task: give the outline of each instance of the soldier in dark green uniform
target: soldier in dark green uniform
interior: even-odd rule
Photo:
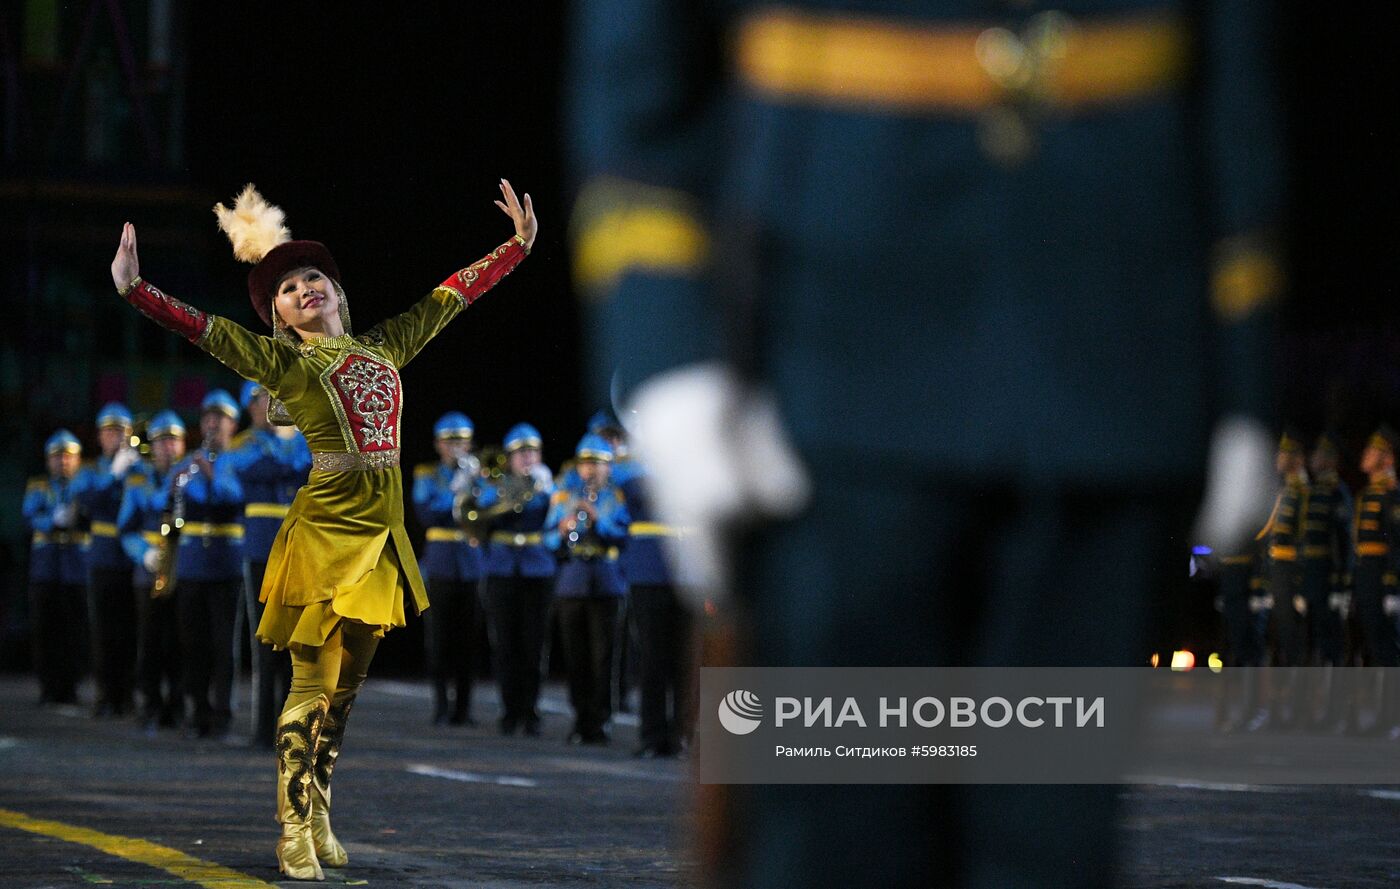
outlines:
[[[1325,433],[1317,438],[1309,458],[1310,482],[1299,553],[1301,566],[1300,593],[1304,602],[1309,652],[1308,663],[1324,668],[1316,695],[1324,709],[1319,715],[1325,726],[1336,728],[1342,725],[1344,698],[1336,684],[1334,668],[1343,664],[1342,592],[1344,579],[1350,577],[1353,551],[1350,539],[1354,510],[1350,489],[1338,474],[1339,450],[1335,436]]]
[[[1286,669],[1273,673],[1272,723],[1280,727],[1292,726],[1300,719],[1303,700],[1301,677],[1296,668],[1302,666],[1308,651],[1299,559],[1309,482],[1306,473],[1306,458],[1301,439],[1294,432],[1285,432],[1280,438],[1276,459],[1276,468],[1283,480],[1268,522],[1258,536],[1262,542],[1267,587],[1271,601],[1270,637],[1273,664]]]
[[[736,592],[752,616],[747,662],[758,666],[1135,665],[1146,657],[1144,608],[1156,579],[1178,576],[1213,427],[1220,455],[1245,453],[1251,491],[1231,513],[1210,498],[1213,534],[1263,522],[1249,507],[1268,498],[1268,324],[1282,278],[1269,243],[1278,208],[1279,150],[1269,63],[1271,4],[1069,0],[1054,13],[1020,1],[689,3],[681,0],[597,0],[579,7],[571,82],[580,194],[574,224],[576,277],[588,301],[597,393],[637,420],[633,442],[653,473],[662,519],[695,528],[682,546]],[[734,886],[1099,886],[1111,882],[1116,794],[1113,787],[878,787],[754,786],[733,789],[735,855],[719,880]],[[761,528],[753,547],[732,561],[718,558],[721,521],[794,514],[806,492],[808,507],[787,524]],[[1207,490],[1237,491],[1222,468]]]
[[[1400,444],[1400,437],[1390,426],[1381,426],[1370,439],[1361,456],[1361,470],[1368,475],[1368,484],[1358,497],[1355,527],[1355,566],[1353,576],[1353,603],[1361,636],[1362,661],[1369,666],[1392,668],[1400,666],[1400,656],[1395,625],[1385,612],[1386,599],[1397,595],[1396,574],[1400,567],[1400,498],[1397,494],[1395,453]],[[1389,671],[1384,684],[1375,731],[1400,736],[1400,683],[1393,682],[1393,671]]]

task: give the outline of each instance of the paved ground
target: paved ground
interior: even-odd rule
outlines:
[[[676,816],[686,800],[686,762],[633,760],[634,727],[620,724],[611,749],[569,748],[562,741],[568,726],[558,687],[548,688],[544,739],[501,738],[488,730],[427,727],[427,689],[420,684],[370,680],[354,714],[335,784],[335,824],[353,859],[349,869],[328,872],[329,884],[430,887],[666,887],[691,883],[684,838]],[[227,745],[185,740],[170,732],[148,739],[130,721],[91,721],[82,710],[36,709],[29,679],[0,678],[0,889],[60,886],[204,886],[244,889],[276,882],[271,756]],[[1216,783],[1179,777],[1161,784],[1125,787],[1126,885],[1135,889],[1242,885],[1336,889],[1400,886],[1400,790],[1390,786],[1285,787]],[[1400,745],[1359,742],[1337,755],[1400,756]],[[485,689],[477,713],[486,725],[495,710]]]

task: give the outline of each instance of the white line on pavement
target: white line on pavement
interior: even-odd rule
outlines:
[[[1260,887],[1267,889],[1318,889],[1318,887],[1309,887],[1290,882],[1283,882],[1260,878],[1250,877],[1221,876],[1214,878],[1226,883]]]
[[[1400,800],[1400,791],[1392,790],[1387,790],[1374,789],[1370,790],[1363,790],[1359,792],[1363,795],[1375,798],[1389,800]]]
[[[444,769],[424,764],[409,764],[405,770],[414,774],[468,783],[480,783],[532,788],[539,786],[538,782],[528,778],[505,775],[493,775]]]
[[[1128,779],[1129,783],[1187,789],[1227,792],[1282,793],[1298,792],[1298,788],[1289,786],[1275,785],[1261,785],[1238,783],[1210,782],[1176,778],[1152,776],[1133,776]]]

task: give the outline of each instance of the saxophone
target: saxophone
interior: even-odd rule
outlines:
[[[157,552],[157,567],[152,580],[151,598],[163,598],[173,594],[177,581],[178,546],[186,511],[185,488],[198,470],[198,464],[192,464],[187,469],[177,474],[171,481],[170,494],[161,515],[160,536]]]

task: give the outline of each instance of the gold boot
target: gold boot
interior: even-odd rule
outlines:
[[[337,868],[344,867],[348,861],[347,853],[332,832],[329,815],[331,775],[338,757],[349,712],[354,700],[353,694],[330,705],[315,750],[315,761],[311,791],[311,831],[317,856],[323,865]]]
[[[275,848],[280,871],[292,879],[320,881],[324,878],[317,856],[311,828],[312,789],[316,745],[330,704],[323,694],[310,701],[283,711],[278,720],[275,748],[278,756],[277,815],[283,832]]]

